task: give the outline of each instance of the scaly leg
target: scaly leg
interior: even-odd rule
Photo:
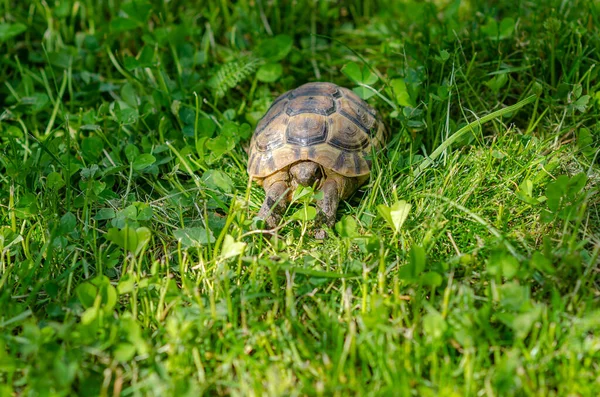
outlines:
[[[287,171],[281,171],[267,178],[263,182],[263,186],[265,190],[266,196],[258,215],[261,218],[266,222],[268,228],[271,229],[277,227],[287,207],[289,186],[289,179]]]
[[[324,224],[331,228],[334,227],[336,220],[336,214],[340,198],[340,188],[338,178],[327,178],[324,183],[321,190],[323,191],[323,198],[317,202],[318,212],[316,222],[319,227]],[[315,239],[323,239],[327,237],[325,230],[318,228],[315,232]]]

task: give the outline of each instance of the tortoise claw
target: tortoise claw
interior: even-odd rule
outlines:
[[[314,238],[317,240],[323,240],[327,238],[328,236],[328,234],[324,229],[320,228],[314,231]]]
[[[276,228],[279,224],[285,211],[287,204],[287,196],[288,186],[287,181],[277,180],[273,183],[268,185],[266,189],[266,196],[264,201],[258,214],[258,216],[265,221],[267,227],[271,229]]]

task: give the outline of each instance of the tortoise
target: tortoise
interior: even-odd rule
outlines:
[[[323,191],[323,198],[317,202],[318,212],[316,223],[334,227],[339,200],[347,198],[369,179],[371,164],[370,156],[373,149],[377,150],[383,146],[387,137],[385,126],[374,109],[349,89],[326,82],[314,82],[305,84],[278,97],[257,125],[250,143],[248,167],[249,176],[265,189],[266,197],[258,215],[271,230],[278,225],[293,193],[299,185],[316,187]],[[322,239],[326,234],[320,229],[315,236]]]

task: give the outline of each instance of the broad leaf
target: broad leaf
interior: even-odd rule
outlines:
[[[257,79],[262,82],[271,83],[277,81],[281,76],[283,72],[282,65],[278,63],[270,63],[261,66],[257,72]]]
[[[133,162],[133,169],[137,171],[140,171],[145,169],[149,167],[155,163],[156,159],[153,155],[146,153],[138,156],[137,156]]]
[[[352,238],[358,236],[359,234],[357,230],[358,226],[356,221],[353,216],[346,215],[342,217],[340,221],[336,223],[335,228],[336,231],[340,237]]]
[[[379,213],[386,221],[391,228],[397,233],[402,227],[408,216],[411,206],[404,200],[400,200],[390,207],[383,205],[376,206]]]
[[[315,219],[317,212],[314,206],[307,206],[300,209],[293,214],[290,218],[291,219],[299,220],[302,221],[306,221]]]
[[[378,81],[378,76],[371,71],[367,66],[360,66],[354,62],[350,62],[344,66],[341,70],[349,79],[358,84],[362,84],[371,85]]]
[[[278,36],[264,40],[259,46],[257,50],[258,55],[263,58],[267,59],[268,61],[275,62],[279,61],[283,59],[287,56],[291,49],[293,44],[293,38],[287,35],[276,35]]]
[[[142,227],[135,229],[126,225],[123,229],[110,228],[106,235],[106,239],[116,244],[122,248],[134,253],[136,256],[140,252],[149,241],[151,237],[151,232],[147,227]]]
[[[403,106],[407,106],[414,107],[415,105],[411,99],[404,79],[393,79],[390,83],[393,91],[395,100],[398,105]]]
[[[222,260],[240,255],[243,253],[247,243],[241,242],[236,242],[231,235],[226,235],[222,245],[220,259]]]
[[[0,23],[0,44],[26,31],[27,29],[26,25],[20,23],[12,24],[4,23]]]
[[[211,231],[207,231],[204,227],[190,227],[176,230],[173,233],[176,239],[181,243],[183,248],[185,249],[193,247],[200,247],[209,243],[214,243],[215,239]]]

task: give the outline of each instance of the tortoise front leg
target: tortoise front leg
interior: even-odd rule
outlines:
[[[266,222],[268,228],[271,229],[277,227],[285,211],[287,206],[289,186],[288,176],[287,172],[281,171],[267,178],[263,182],[263,186],[265,190],[266,196],[262,206],[258,214],[258,216]]]
[[[323,198],[317,202],[318,212],[316,222],[319,228],[315,232],[315,239],[323,239],[327,237],[327,233],[319,227],[324,224],[331,228],[334,227],[336,220],[336,214],[340,198],[340,182],[335,178],[328,177],[322,185]]]

